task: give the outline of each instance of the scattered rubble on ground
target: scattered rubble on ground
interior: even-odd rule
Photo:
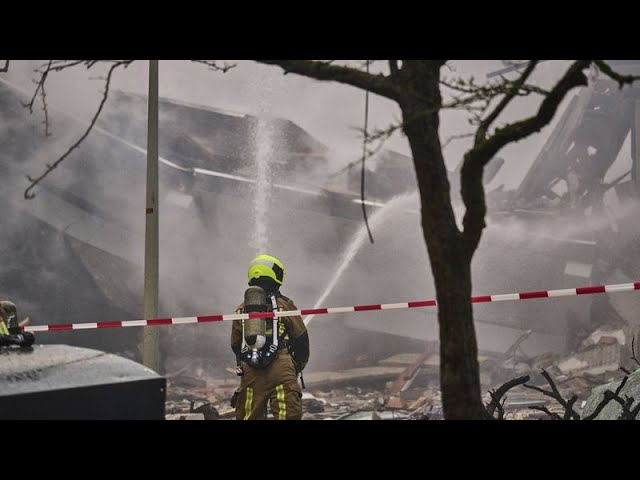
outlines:
[[[359,363],[357,367],[336,372],[309,372],[304,375],[303,411],[305,420],[434,420],[443,418],[439,385],[439,354],[432,344],[424,353],[403,353],[379,360],[370,359],[371,366]],[[482,352],[478,357],[481,373],[481,383],[486,403],[490,401],[489,391],[516,377],[530,375],[529,385],[547,388],[547,382],[539,372],[546,371],[553,380],[563,398],[578,397],[574,409],[579,413],[586,404],[594,388],[620,379],[631,355],[631,339],[640,333],[639,327],[616,328],[600,326],[581,341],[573,353],[562,355],[548,353],[532,358],[525,357],[520,346],[526,342],[526,332],[503,354]],[[234,418],[234,410],[229,404],[229,399],[240,381],[230,368],[224,378],[209,378],[199,369],[197,377],[190,377],[188,369],[169,377],[166,408],[167,419],[190,419],[225,420]],[[529,407],[534,406],[562,416],[565,410],[553,399],[535,390],[518,386],[508,392],[503,406],[505,419],[548,419],[550,414]]]

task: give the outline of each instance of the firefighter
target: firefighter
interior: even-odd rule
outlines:
[[[298,380],[298,376],[306,366],[309,358],[309,340],[307,330],[301,317],[297,315],[274,319],[266,318],[263,325],[264,336],[259,348],[254,347],[252,352],[247,343],[247,332],[251,325],[244,322],[259,322],[259,320],[239,320],[233,321],[231,336],[231,347],[236,355],[241,383],[232,400],[236,413],[236,420],[257,420],[265,418],[268,403],[275,420],[300,420],[302,416],[302,395]],[[252,260],[248,272],[250,289],[257,287],[263,291],[266,301],[265,310],[291,311],[297,309],[293,301],[281,293],[280,289],[284,282],[285,270],[283,264],[273,256],[262,254]],[[235,312],[244,313],[248,310],[244,301]],[[277,335],[273,336],[274,324],[277,325]]]
[[[0,303],[0,346],[17,345],[23,347],[29,347],[34,343],[35,337],[33,333],[29,332],[21,332],[23,326],[28,322],[28,318],[19,323],[15,303],[3,299]]]

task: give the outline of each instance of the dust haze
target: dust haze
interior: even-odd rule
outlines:
[[[369,199],[387,206],[368,207],[375,244],[369,244],[357,202],[359,171],[343,169],[361,156],[365,93],[351,87],[282,74],[279,68],[240,60],[226,75],[186,61],[161,61],[160,72],[160,156],[170,162],[160,166],[160,317],[176,317],[231,313],[242,300],[249,261],[258,253],[269,253],[283,261],[287,273],[282,291],[301,308],[401,302],[436,298],[420,223],[418,196],[407,141],[400,133],[390,137],[383,149],[405,156],[410,181],[395,186],[395,192],[382,199],[367,191]],[[147,63],[141,61],[115,74],[110,99],[97,125],[111,135],[94,130],[83,145],[43,182],[34,201],[22,199],[27,175],[36,176],[82,134],[99,101],[102,82],[93,78],[101,73],[79,69],[52,75],[46,89],[53,135],[45,138],[38,101],[31,116],[21,105],[33,91],[33,69],[42,62],[11,62],[11,72],[0,77],[0,100],[6,113],[0,121],[2,193],[4,198],[1,255],[4,267],[0,295],[15,300],[21,317],[30,316],[33,325],[142,319],[144,236]],[[542,222],[490,219],[473,264],[474,295],[563,288],[585,284],[586,278],[566,277],[548,254],[545,237],[567,237],[590,240],[596,230],[614,223],[628,228],[636,206],[619,207],[617,197],[608,200],[612,214],[591,224]],[[311,344],[310,371],[348,366],[350,359],[368,349],[382,354],[422,350],[424,341],[437,341],[436,309],[317,316],[309,323]],[[526,346],[531,354],[564,349],[567,311],[586,317],[591,304],[576,298],[475,306],[480,349],[504,351],[523,330],[536,323],[537,333]],[[166,372],[192,368],[222,376],[235,360],[228,343],[229,322],[211,324],[159,327]],[[568,104],[569,96],[550,125],[529,139],[507,147],[498,155],[507,161],[487,186],[487,191],[517,189]],[[137,358],[137,328],[37,334],[40,343],[62,343],[99,348]],[[384,129],[399,119],[400,111],[391,101],[371,95],[369,126]],[[451,61],[447,77],[475,75],[478,79],[503,66],[500,61]],[[441,140],[471,130],[464,112],[444,111],[441,120]],[[504,112],[504,123],[534,113],[540,99],[524,96]],[[567,61],[543,62],[534,81],[547,87],[563,74]],[[449,143],[444,152],[448,169],[454,172],[469,144],[468,139]],[[350,209],[323,198],[325,191],[340,193]],[[240,180],[230,181],[206,172],[223,172]],[[375,157],[368,172],[370,181],[376,183]],[[630,158],[628,139],[618,157]],[[625,170],[616,162],[608,179]],[[204,113],[213,108],[217,124]]]

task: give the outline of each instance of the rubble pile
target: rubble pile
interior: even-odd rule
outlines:
[[[303,409],[305,420],[431,420],[442,419],[441,397],[439,389],[439,354],[431,344],[425,353],[401,353],[379,360],[371,358],[358,362],[358,366],[337,371],[308,372],[304,374]],[[483,352],[478,357],[481,374],[481,384],[487,404],[491,399],[488,392],[517,377],[529,375],[530,379],[527,384],[549,390],[549,385],[540,373],[544,370],[549,374],[564,399],[578,395],[574,408],[579,414],[594,388],[620,379],[623,374],[620,369],[630,365],[632,337],[640,338],[640,327],[624,327],[600,326],[584,338],[572,353],[560,355],[548,353],[534,357],[527,358],[520,347],[526,342],[526,333],[504,354]],[[183,369],[168,377],[167,401],[166,406],[167,419],[193,419],[222,420],[234,418],[234,411],[228,403],[239,382],[232,368],[227,368],[223,378],[208,377],[201,368],[194,371]],[[529,407],[537,405],[562,416],[565,410],[553,399],[537,391],[518,385],[507,393],[504,404],[504,419],[549,419],[549,414]]]
[[[198,377],[191,377],[189,371],[185,371],[173,376],[169,375],[167,379],[167,392],[165,410],[167,420],[219,420],[234,419],[235,411],[229,404],[231,396],[239,383],[236,376],[230,373],[222,379],[209,378],[201,373]]]
[[[369,366],[329,372],[311,372],[304,375],[306,388],[303,392],[303,419],[308,420],[376,420],[399,419],[441,419],[440,393],[437,387],[437,368],[433,369],[434,359],[430,357],[418,387],[394,394],[389,390],[393,383],[405,370],[407,361],[413,358],[413,354],[402,354]],[[202,373],[197,377],[191,377],[187,370],[167,379],[166,419],[175,420],[222,420],[234,418],[234,412],[229,403],[231,396],[239,383],[238,378],[231,368],[225,378],[211,378]],[[268,414],[267,419],[273,418]]]
[[[494,388],[513,378],[530,374],[531,380],[527,383],[548,389],[548,384],[540,374],[543,369],[550,375],[563,398],[568,399],[574,395],[579,396],[575,406],[577,412],[581,409],[594,388],[619,379],[624,375],[620,369],[628,366],[631,355],[631,340],[640,333],[638,327],[624,327],[600,326],[580,342],[575,350],[569,354],[559,355],[546,354],[532,358],[526,358],[521,355],[515,354],[499,363],[480,362],[484,390]],[[507,393],[506,409],[515,409],[520,405],[545,405],[551,410],[557,406],[556,402],[534,391],[519,387]]]

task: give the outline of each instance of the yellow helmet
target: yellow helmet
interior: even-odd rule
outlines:
[[[248,278],[250,282],[253,278],[265,277],[269,277],[276,281],[279,285],[283,285],[285,271],[284,266],[279,260],[272,256],[264,254],[261,254],[252,260],[248,272]]]

